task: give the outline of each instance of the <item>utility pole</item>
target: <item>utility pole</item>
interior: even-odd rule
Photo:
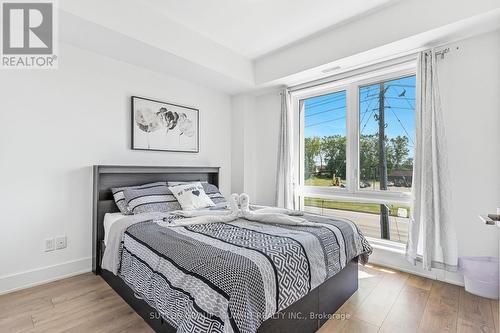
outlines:
[[[379,158],[380,190],[387,190],[387,161],[386,157],[385,136],[385,93],[387,89],[384,86],[383,81],[379,86],[379,106],[378,119],[379,129],[378,134],[379,154]],[[389,214],[387,206],[384,204],[380,204],[380,217],[381,239],[390,239],[389,220]]]

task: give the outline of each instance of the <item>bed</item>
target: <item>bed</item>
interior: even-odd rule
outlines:
[[[366,260],[371,249],[355,225],[350,222],[333,220],[318,216],[307,216],[308,220],[323,225],[320,227],[265,225],[252,221],[242,220],[226,223],[215,223],[174,228],[162,225],[167,219],[144,215],[120,218],[110,188],[166,181],[201,181],[218,186],[219,167],[170,167],[106,166],[94,166],[93,231],[93,271],[98,274],[157,332],[315,332],[358,288],[358,260]],[[107,246],[107,254],[117,252],[116,269],[106,261],[105,270],[102,265]],[[113,230],[115,238],[105,240]],[[124,232],[117,235],[120,223]]]

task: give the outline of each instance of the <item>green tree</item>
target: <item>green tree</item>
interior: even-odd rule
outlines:
[[[310,138],[305,138],[304,143],[304,153],[306,178],[309,178],[311,174],[315,173],[316,165],[316,159],[320,154],[321,145],[321,141],[319,137],[308,137]]]
[[[379,166],[378,165],[379,160],[378,141],[378,134],[371,134],[369,135],[360,135],[360,142],[359,150],[360,154],[360,174],[361,180],[371,180],[378,179]],[[394,170],[412,170],[413,159],[408,157],[409,151],[408,145],[409,141],[406,136],[399,136],[389,139],[385,138],[387,164],[387,169],[389,174]]]
[[[410,158],[406,158],[406,159],[402,164],[401,169],[406,170],[413,170],[413,158],[409,157]]]
[[[346,149],[347,137],[339,135],[321,137],[313,137],[305,138],[304,147],[305,167],[306,179],[315,173],[318,160],[321,166],[325,165],[330,178],[334,172],[338,178],[346,179]],[[360,135],[359,148],[360,180],[368,181],[378,179],[379,166],[378,134]],[[388,171],[389,175],[393,170],[412,170],[413,164],[413,159],[409,156],[409,139],[405,136],[398,136],[390,139],[385,138]]]
[[[399,136],[390,139],[389,145],[391,148],[391,161],[394,169],[402,169],[404,164],[408,159],[409,150],[408,145],[409,141],[407,136]]]
[[[326,169],[333,173],[338,177],[346,180],[346,146],[347,140],[345,136],[337,135],[323,137],[321,141],[321,150],[324,154]]]
[[[371,134],[369,135],[361,135],[359,144],[360,164],[360,176],[361,180],[371,180],[375,179],[378,173],[378,161],[379,163],[378,154],[378,134]]]

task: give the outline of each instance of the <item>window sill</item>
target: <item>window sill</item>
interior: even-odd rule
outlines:
[[[370,244],[374,249],[377,249],[396,254],[404,256],[405,254],[406,245],[401,243],[396,242],[387,240],[378,239],[370,237],[366,237],[366,238]]]
[[[349,192],[345,189],[337,189],[305,186],[301,186],[297,192],[300,197],[313,197],[326,199],[350,201],[354,202],[384,204],[402,204],[409,205],[411,201],[411,196],[409,193],[395,192],[384,192],[380,191],[374,192]]]

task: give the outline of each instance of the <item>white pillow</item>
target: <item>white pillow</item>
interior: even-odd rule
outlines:
[[[180,204],[183,210],[193,210],[216,206],[210,198],[209,198],[200,182],[195,182],[191,183],[168,187]]]

